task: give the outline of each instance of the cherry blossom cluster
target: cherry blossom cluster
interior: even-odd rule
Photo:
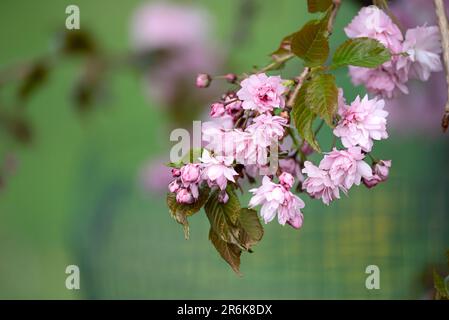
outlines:
[[[411,79],[428,80],[432,72],[442,71],[442,63],[440,57],[442,51],[438,26],[420,26],[407,30],[404,36],[399,28],[384,11],[375,6],[363,7],[358,14],[344,30],[349,38],[366,37],[376,39],[389,49],[393,55],[393,59],[374,69],[350,66],[349,71],[352,80],[355,85],[363,84],[368,92],[389,99],[399,93],[408,94],[407,82]]]
[[[407,30],[404,38],[399,28],[386,13],[374,6],[364,7],[344,30],[350,38],[369,37],[381,42],[392,54],[392,58],[377,68],[349,67],[349,72],[354,84],[364,84],[369,94],[347,103],[344,97],[343,90],[339,88],[337,113],[334,118],[333,135],[340,140],[341,149],[336,142],[331,151],[325,153],[317,166],[307,158],[314,151],[304,139],[298,139],[293,129],[290,100],[295,95],[303,80],[299,77],[289,80],[262,72],[240,77],[230,74],[221,77],[237,87],[224,95],[210,106],[210,121],[202,123],[202,153],[198,163],[185,164],[172,170],[174,179],[169,186],[169,191],[176,193],[177,203],[191,204],[198,200],[201,188],[205,186],[219,190],[219,201],[225,203],[230,199],[226,189],[230,184],[241,188],[240,181],[246,178],[250,182],[255,182],[257,176],[263,176],[260,186],[249,190],[253,195],[249,203],[248,208],[261,206],[260,215],[266,224],[276,217],[281,225],[288,224],[295,228],[302,227],[304,201],[294,194],[291,190],[302,191],[328,205],[342,194],[347,194],[350,189],[363,183],[366,187],[371,188],[388,179],[391,160],[376,160],[371,154],[375,141],[388,139],[387,122],[388,113],[385,109],[386,100],[398,92],[407,93],[407,80],[414,78],[427,81],[431,73],[442,70],[440,57],[441,49],[438,30],[435,26],[424,26]],[[197,77],[196,86],[202,88],[208,87],[213,78],[205,73]],[[274,154],[279,158],[278,166],[273,172],[271,161]],[[365,161],[368,157],[372,160],[371,166]],[[294,188],[296,178],[298,184]]]

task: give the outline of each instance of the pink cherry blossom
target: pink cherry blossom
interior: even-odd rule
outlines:
[[[202,163],[203,170],[202,171],[202,178],[208,182],[209,186],[218,186],[221,190],[225,190],[227,185],[227,181],[235,182],[234,176],[239,174],[232,168],[232,164],[234,160],[234,158],[230,156],[212,156],[207,149],[204,149],[201,158],[199,159]]]
[[[389,175],[389,170],[391,167],[391,160],[381,160],[375,164],[374,171],[373,173],[380,177],[383,181],[387,180]]]
[[[262,205],[260,214],[266,224],[267,223],[273,220],[277,213],[278,217],[278,221],[282,226],[289,221],[298,226],[302,224],[297,220],[302,220],[302,214],[300,210],[305,206],[304,202],[298,197],[292,193],[282,185],[273,183],[271,179],[267,176],[264,176],[261,187],[249,190],[253,195],[249,203],[249,208],[254,208],[255,206]]]
[[[296,229],[300,229],[302,227],[303,221],[303,214],[301,213],[299,214],[294,216],[287,221],[287,223],[291,226]]]
[[[255,135],[247,130],[243,131],[238,129],[239,130],[234,130],[234,134],[233,136],[235,144],[235,153],[236,159],[238,163],[246,165],[255,165],[259,167],[265,166],[268,162],[268,150],[266,145]]]
[[[403,44],[403,51],[407,53],[407,57],[399,56],[400,66],[406,68],[410,68],[410,75],[423,81],[428,81],[431,72],[437,72],[442,71],[442,64],[440,56],[442,49],[440,41],[440,34],[437,26],[423,26],[407,30],[404,43]]]
[[[276,141],[282,138],[284,134],[284,127],[287,126],[287,120],[281,117],[277,116],[273,116],[269,114],[263,114],[253,119],[253,121],[251,125],[247,127],[247,130],[255,136],[257,143],[263,146],[270,146],[273,141]]]
[[[191,204],[195,202],[195,199],[191,193],[185,188],[182,188],[178,190],[176,194],[176,201],[179,203],[187,204]]]
[[[369,188],[371,188],[382,182],[386,181],[388,179],[389,171],[390,167],[391,169],[391,160],[381,160],[375,164],[373,169],[372,176],[368,178],[363,178],[363,183]]]
[[[201,88],[205,88],[209,87],[209,86],[211,82],[211,77],[207,74],[198,74],[196,80],[196,87]]]
[[[225,113],[225,108],[224,104],[220,102],[216,102],[211,105],[210,114],[210,116],[213,118],[217,118],[222,117]]]
[[[335,136],[340,137],[342,142],[345,147],[360,146],[363,150],[367,152],[371,151],[373,144],[373,140],[379,140],[389,138],[386,129],[386,118],[389,113],[383,110],[385,103],[383,99],[374,98],[370,100],[366,94],[362,101],[359,96],[352,102],[350,106],[344,105],[339,107],[338,114],[340,115],[341,119],[333,132]]]
[[[287,189],[293,188],[292,187],[294,183],[294,178],[290,173],[284,172],[279,176],[279,183]]]
[[[208,149],[212,151],[216,154],[222,155],[233,156],[235,151],[235,142],[233,136],[232,130],[233,122],[232,118],[228,114],[218,118],[214,118],[213,121],[203,122],[202,125],[202,138],[203,146]]]
[[[268,76],[264,73],[252,75],[245,79],[241,83],[241,88],[237,93],[238,98],[243,101],[242,107],[245,109],[255,110],[261,113],[269,112],[278,107],[282,109],[285,105],[285,97],[282,95],[286,92],[286,88],[282,84],[282,79],[278,76]]]
[[[401,53],[403,36],[398,27],[384,11],[375,6],[368,6],[361,9],[357,15],[344,30],[346,34],[349,38],[353,38],[366,37],[373,38],[379,41],[392,51],[392,53]]]
[[[349,72],[353,85],[364,85],[369,93],[382,96],[384,98],[390,99],[396,96],[398,92],[405,94],[409,93],[408,87],[406,85],[408,78],[408,68],[399,68],[397,59],[392,61],[388,62],[381,66],[376,68],[369,68],[349,66]]]
[[[181,185],[179,185],[177,180],[173,180],[169,185],[168,187],[170,192],[174,193],[175,192],[179,190],[180,186]]]
[[[370,166],[363,160],[365,156],[361,151],[361,147],[352,147],[345,150],[338,150],[335,148],[324,156],[320,163],[319,168],[323,170],[327,170],[329,172],[329,176],[333,184],[339,187],[344,191],[349,190],[353,184],[358,185],[360,184],[362,177],[367,178],[372,177],[372,172]]]
[[[198,164],[187,164],[180,168],[181,176],[181,180],[184,185],[197,184],[200,180],[201,173],[200,170],[200,165]]]
[[[308,176],[303,183],[303,189],[312,197],[316,199],[321,199],[324,204],[328,205],[332,201],[340,198],[339,188],[332,181],[329,175],[328,171],[323,170],[318,167],[314,165],[309,161],[304,162],[304,169],[301,171]]]

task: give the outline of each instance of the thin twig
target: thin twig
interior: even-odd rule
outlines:
[[[297,77],[297,82],[296,87],[295,87],[293,92],[290,96],[286,104],[286,107],[290,109],[293,108],[295,101],[304,80],[306,78],[310,71],[310,69],[309,67],[305,67],[303,71],[299,77]]]
[[[438,19],[439,29],[440,29],[443,52],[444,61],[446,72],[446,80],[448,85],[448,99],[449,98],[449,31],[448,23],[447,18],[445,13],[445,9],[443,0],[434,0],[436,14]],[[447,131],[449,124],[449,100],[447,99],[445,107],[445,111],[442,120],[442,124],[443,132]]]
[[[337,14],[341,4],[341,0],[333,0],[332,9],[328,22],[327,30],[329,34],[332,34],[335,20]]]

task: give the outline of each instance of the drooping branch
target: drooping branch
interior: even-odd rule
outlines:
[[[449,30],[447,18],[445,13],[445,9],[443,0],[434,0],[435,8],[439,26],[440,31],[443,50],[443,55],[446,74],[446,79],[448,86],[448,99],[446,102],[444,114],[442,120],[442,127],[444,132],[446,132],[449,126]]]

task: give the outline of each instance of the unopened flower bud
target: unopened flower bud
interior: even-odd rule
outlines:
[[[310,155],[314,153],[314,149],[311,147],[309,143],[306,142],[305,141],[301,147],[301,152],[306,156]]]
[[[196,80],[196,86],[199,88],[207,88],[210,84],[212,80],[210,76],[211,75],[205,74],[198,74]]]
[[[225,77],[225,78],[228,82],[233,84],[234,83],[237,81],[237,75],[233,73],[228,73],[230,74],[226,74]]]
[[[370,176],[372,177],[367,178],[363,178],[362,181],[366,187],[370,189],[371,188],[375,187],[377,185],[382,181],[379,176],[375,175]]]
[[[200,169],[198,164],[187,164],[181,168],[181,179],[184,185],[185,184],[196,183],[199,181],[200,177]]]
[[[176,200],[178,203],[187,204],[191,204],[194,202],[194,198],[192,194],[186,189],[184,188],[182,188],[178,190],[176,196]]]
[[[172,168],[171,172],[173,177],[179,177],[181,175],[181,171],[177,168]]]
[[[178,180],[175,180],[171,182],[168,187],[170,192],[173,193],[177,191],[180,187],[177,181]]]
[[[294,182],[294,178],[290,173],[284,172],[279,176],[279,178],[280,184],[286,188],[288,191],[293,186]]]
[[[211,117],[213,118],[217,118],[223,116],[226,110],[224,104],[220,102],[216,102],[211,105],[210,114]]]
[[[389,175],[389,170],[391,166],[391,160],[380,160],[379,162],[375,164],[373,172],[374,172],[374,174],[378,175],[381,180],[383,181],[387,180],[387,179]]]

